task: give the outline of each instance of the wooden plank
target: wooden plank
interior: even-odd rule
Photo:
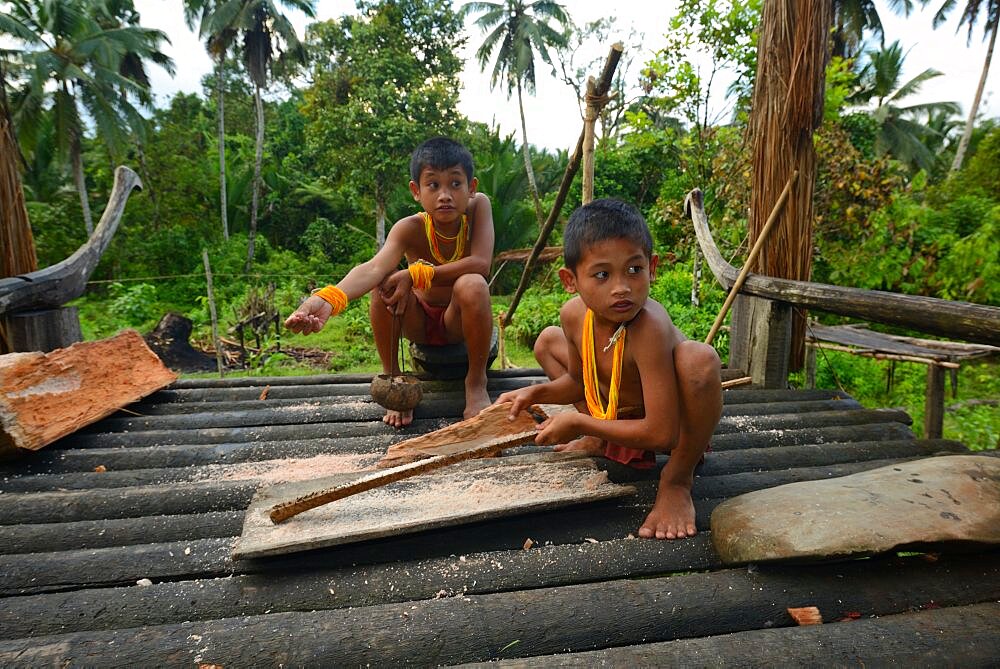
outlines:
[[[301,497],[320,488],[325,489],[352,482],[355,476],[343,475],[315,481],[263,488],[256,494],[247,511],[242,535],[233,552],[235,558],[261,557],[386,537],[515,514],[552,510],[565,505],[603,500],[633,494],[634,488],[610,483],[606,473],[599,470],[589,458],[567,459],[561,462],[533,456],[517,456],[485,462],[463,462],[444,469],[340,500],[337,504],[314,509],[279,526],[274,525],[272,513],[276,503]]]
[[[837,566],[803,566],[793,570],[736,570],[639,580],[623,580],[475,596],[458,596],[423,602],[415,608],[411,602],[325,611],[287,612],[232,618],[105,631],[91,631],[1,641],[0,664],[28,665],[211,663],[227,666],[253,666],[280,658],[284,664],[397,664],[438,665],[490,660],[504,648],[507,656],[523,657],[720,634],[790,624],[787,606],[816,605],[828,620],[854,613],[864,616],[897,614],[934,603],[945,608],[1000,599],[1000,562],[977,555],[927,562],[918,557],[845,563]],[[575,612],[573,625],[566,625],[566,611]],[[443,634],[441,630],[461,630],[461,634]]]
[[[863,327],[825,326],[813,323],[807,329],[807,338],[818,341],[830,342],[865,349],[942,361],[947,360],[965,360],[1000,353],[1000,348],[993,346],[904,337],[886,333],[876,332]]]
[[[523,444],[525,434],[535,433],[536,421],[527,411],[523,411],[513,420],[509,419],[509,405],[491,405],[473,417],[453,424],[430,433],[417,436],[391,446],[378,464],[379,467],[388,468],[437,455],[451,454],[468,449],[471,442],[476,441],[507,438],[518,434]],[[543,415],[542,410],[538,409],[536,415]]]
[[[697,658],[698,666],[710,667],[837,666],[944,666],[987,667],[995,664],[1000,643],[1000,604],[992,602],[901,613],[882,617],[858,619],[846,624],[766,629],[593,651],[466,665],[469,669],[483,667],[512,669],[521,667],[692,666],[692,658]]]
[[[101,341],[80,343],[48,353],[17,353],[0,356],[0,456],[20,455],[19,451],[39,449],[172,382],[176,377],[148,348],[139,334],[132,329]]]

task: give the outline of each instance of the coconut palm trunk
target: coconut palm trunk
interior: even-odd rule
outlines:
[[[544,223],[544,215],[541,204],[531,160],[526,127],[526,120],[523,103],[521,82],[518,78],[516,89],[522,129],[522,150],[525,166],[529,191],[531,195],[535,210],[537,220],[540,227]]]
[[[950,171],[954,172],[961,168],[974,128],[974,123],[982,97],[989,71],[998,31],[1000,24],[1000,12],[997,12],[993,21],[990,39],[981,75],[973,102],[970,108],[969,115],[952,164]]]
[[[262,188],[261,179],[261,171],[263,154],[264,132],[264,117],[260,86],[254,85],[254,99],[257,123],[256,131],[255,154],[249,233],[248,253],[246,269],[249,273],[253,261],[255,250],[255,238],[257,230],[258,209],[260,193]]]
[[[812,204],[816,158],[812,134],[822,120],[826,63],[828,59],[828,34],[832,19],[831,0],[767,0],[762,11],[757,74],[748,129],[752,148],[752,183],[749,228],[750,246],[757,239],[775,203],[792,173],[799,171],[798,183],[768,240],[764,245],[754,270],[773,277],[808,280],[811,272],[813,212]],[[797,313],[793,321],[792,346],[789,369],[800,369],[803,359],[805,314]]]
[[[82,160],[82,148],[79,133],[74,130],[70,148],[71,165],[74,181],[79,197],[88,239],[93,232],[93,224],[88,195],[86,187],[85,177]]]
[[[218,57],[217,68],[217,105],[218,127],[217,132],[219,164],[220,212],[224,240],[228,241],[229,237],[227,209],[227,194],[225,148],[224,99],[224,53]]]

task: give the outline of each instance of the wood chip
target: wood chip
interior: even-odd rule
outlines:
[[[810,607],[787,608],[788,612],[798,625],[802,626],[819,624],[823,623],[822,617],[817,607],[812,606]]]
[[[98,473],[102,473],[107,471],[106,467],[103,465],[98,465],[94,467],[93,471]]]
[[[259,400],[266,400],[270,389],[270,385],[267,385],[262,391],[259,396]]]
[[[529,537],[530,538],[527,538],[523,545],[523,549],[525,550],[529,550],[534,544],[533,540]]]

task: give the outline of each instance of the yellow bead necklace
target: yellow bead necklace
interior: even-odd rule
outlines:
[[[425,233],[427,237],[429,247],[434,258],[441,264],[445,264],[460,259],[464,253],[468,231],[467,217],[463,214],[458,232],[453,236],[447,236],[442,234],[436,230],[433,220],[429,213],[425,212],[420,212],[424,222]],[[438,243],[438,238],[447,241],[455,241],[455,248],[451,258],[446,260],[441,253]]]
[[[592,310],[588,309],[584,320],[581,352],[585,397],[590,414],[595,418],[613,421],[617,416],[621,378],[621,374],[626,332],[624,324],[618,329],[611,339],[614,345],[611,382],[609,386],[608,404],[606,410],[601,399],[595,352],[594,331],[594,315]]]

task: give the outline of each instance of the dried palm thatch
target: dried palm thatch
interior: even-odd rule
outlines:
[[[18,161],[20,154],[4,101],[0,99],[0,278],[31,272],[37,270],[37,260],[34,243],[22,192]]]
[[[749,231],[751,245],[757,239],[772,208],[793,171],[799,170],[798,183],[782,213],[781,218],[761,252],[755,271],[771,276],[808,281],[811,270],[813,210],[812,200],[815,177],[815,153],[812,134],[822,120],[825,70],[829,53],[828,36],[832,18],[832,0],[767,0],[763,8],[758,53],[758,66],[748,130],[753,155]],[[804,315],[799,315],[793,323],[793,342],[790,361],[792,370],[801,367],[804,345]]]

